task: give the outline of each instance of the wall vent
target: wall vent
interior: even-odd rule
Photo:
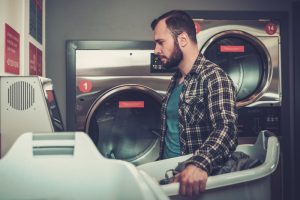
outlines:
[[[13,108],[17,110],[26,110],[28,109],[34,104],[35,100],[35,91],[32,85],[27,82],[23,81],[18,81],[9,86],[8,91],[8,104]]]

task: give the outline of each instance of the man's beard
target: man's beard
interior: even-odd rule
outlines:
[[[164,67],[167,69],[172,69],[177,67],[181,61],[183,57],[183,54],[177,42],[175,40],[174,45],[174,49],[169,59],[165,57],[162,57],[168,60],[167,61],[163,66]]]

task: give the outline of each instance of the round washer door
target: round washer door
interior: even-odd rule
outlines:
[[[237,105],[238,107],[249,105],[257,100],[269,86],[272,76],[272,67],[269,53],[263,44],[255,37],[245,32],[239,31],[224,31],[214,36],[205,44],[201,50],[201,53],[209,60],[219,65],[223,70],[227,72],[235,84],[237,89]]]
[[[137,165],[149,162],[154,161],[158,158],[159,154],[160,115],[161,103],[162,97],[152,89],[141,85],[122,85],[113,88],[100,96],[96,101],[90,110],[88,115],[85,129],[103,156],[108,158],[125,160]]]

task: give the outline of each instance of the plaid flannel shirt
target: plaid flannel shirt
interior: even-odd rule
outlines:
[[[200,52],[191,70],[185,78],[183,84],[183,88],[180,95],[179,108],[179,129],[181,154],[184,155],[193,153],[192,157],[185,161],[185,165],[189,164],[193,164],[203,169],[209,174],[218,169],[223,165],[230,155],[235,149],[237,145],[237,129],[236,124],[237,120],[236,99],[236,90],[232,81],[226,73],[219,67],[205,58]],[[177,80],[181,76],[178,70],[172,78],[166,95],[162,103],[162,122],[161,126],[162,130],[160,156],[162,159],[166,129],[166,109],[168,100]]]

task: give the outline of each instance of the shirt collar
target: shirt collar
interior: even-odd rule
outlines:
[[[198,56],[195,61],[193,65],[191,70],[190,71],[187,75],[187,76],[189,75],[198,74],[200,73],[203,66],[204,66],[203,64],[206,60],[206,59],[202,53],[200,51],[198,55]],[[181,77],[181,73],[179,69],[177,69],[171,80],[176,80]]]

